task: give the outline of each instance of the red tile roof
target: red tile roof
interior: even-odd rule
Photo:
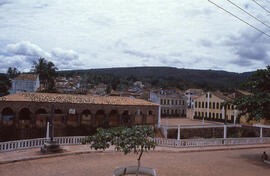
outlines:
[[[16,80],[26,80],[35,81],[37,79],[38,75],[36,74],[21,74],[15,78],[13,79]]]
[[[23,93],[13,94],[8,96],[0,97],[0,102],[3,101],[17,101],[38,102],[49,102],[64,103],[68,103],[89,104],[101,104],[120,105],[132,105],[153,106],[157,106],[159,105],[145,100],[133,98],[126,97],[108,96],[100,96],[80,95],[62,94],[42,93],[31,93],[25,92]]]

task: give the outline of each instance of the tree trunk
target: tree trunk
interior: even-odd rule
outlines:
[[[139,157],[137,160],[138,161],[138,165],[136,173],[136,176],[138,176],[139,173],[140,163],[141,165],[140,160],[143,153],[143,150],[141,150]]]

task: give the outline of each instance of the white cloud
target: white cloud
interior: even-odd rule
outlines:
[[[259,48],[264,52],[266,47],[258,42],[246,44],[238,41],[240,38],[231,39],[231,36],[249,37],[243,34],[246,30],[257,32],[245,24],[217,8],[206,0],[189,1],[185,0],[116,0],[112,1],[104,0],[57,0],[46,0],[46,3],[36,0],[17,0],[0,5],[0,56],[3,45],[8,47],[3,55],[26,56],[27,64],[38,56],[54,61],[59,69],[69,69],[132,66],[160,66],[164,65],[178,67],[208,69],[221,68],[225,70],[239,72],[252,70],[256,67],[265,67],[261,63],[255,62],[250,65],[234,61],[240,58],[257,52],[247,52],[241,49],[248,46],[254,49]],[[239,5],[266,22],[269,17],[260,7],[248,0],[234,1]],[[212,0],[221,6],[261,29],[263,26],[224,0]],[[261,1],[266,8],[270,9],[270,5]],[[224,42],[232,39],[230,47]],[[268,43],[269,38],[262,36]],[[248,42],[251,40],[242,40]]]
[[[60,48],[53,48],[51,52],[53,57],[56,57],[60,59],[67,60],[65,61],[70,61],[78,59],[79,57],[78,53],[74,52],[76,51],[70,50],[64,50]]]
[[[41,49],[39,46],[28,41],[23,41],[18,43],[12,44],[8,44],[6,48],[7,52],[11,54],[18,55],[26,56],[41,57],[50,57],[50,54]]]

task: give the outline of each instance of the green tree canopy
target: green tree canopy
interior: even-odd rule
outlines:
[[[135,126],[130,128],[122,127],[108,129],[104,129],[100,128],[98,129],[96,134],[90,137],[90,138],[88,142],[91,142],[91,148],[105,150],[105,149],[110,147],[110,145],[114,145],[116,150],[122,152],[126,154],[133,152],[140,155],[139,156],[137,160],[138,162],[137,175],[140,167],[140,162],[143,152],[155,148],[155,142],[149,138],[154,136],[154,132],[152,128],[147,126]]]
[[[248,120],[255,120],[257,121],[261,119],[265,119],[269,120],[270,118],[270,66],[267,66],[266,69],[258,69],[254,74],[249,77],[249,81],[244,85],[249,89],[249,91],[253,93],[250,95],[244,96],[233,101],[233,104],[236,105],[237,109],[241,111],[240,115],[249,114],[249,116]]]
[[[14,67],[15,68],[9,67],[7,71],[8,78],[11,79],[12,79],[18,76],[20,73],[18,69]]]
[[[34,64],[34,72],[38,74],[39,74],[41,84],[43,84],[46,90],[47,91],[49,92],[54,90],[55,89],[55,85],[54,81],[57,76],[57,68],[54,64],[54,63],[49,61],[49,62],[43,58],[39,58],[38,62],[34,61],[33,66]]]

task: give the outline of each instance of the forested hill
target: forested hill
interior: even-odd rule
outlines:
[[[227,90],[237,88],[241,88],[241,84],[246,81],[247,77],[252,74],[252,72],[238,73],[222,71],[210,70],[204,70],[186,69],[170,67],[121,67],[119,68],[90,69],[88,70],[80,70],[60,71],[59,73],[64,76],[81,75],[85,81],[93,83],[101,82],[109,84],[116,81],[120,83],[124,83],[124,80],[130,81],[130,82],[138,80],[150,83],[154,87],[177,87],[181,89],[193,88],[214,89]]]

